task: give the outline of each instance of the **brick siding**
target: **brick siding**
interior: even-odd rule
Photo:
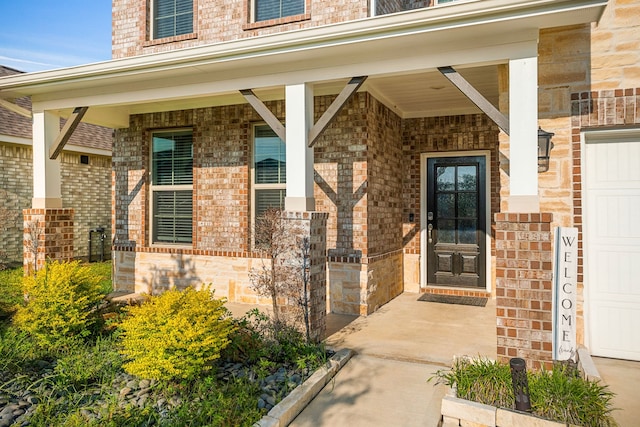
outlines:
[[[202,0],[194,1],[194,34],[151,41],[148,9],[151,1],[127,0],[114,0],[112,4],[112,55],[114,59],[227,41],[252,37],[360,19],[368,16],[368,0],[342,0],[316,1],[306,0],[306,13],[293,19],[287,18],[257,23],[251,23],[250,0],[230,0],[223,2],[211,0]]]
[[[61,261],[68,261],[73,259],[73,244],[74,234],[73,230],[74,218],[74,209],[68,208],[64,209],[27,209],[23,210],[25,251],[23,263],[25,274],[41,269],[48,260]]]
[[[520,357],[528,361],[527,365],[535,369],[544,366],[551,369],[552,351],[552,305],[553,297],[552,280],[553,274],[552,259],[553,253],[551,223],[553,218],[551,214],[498,213],[496,217],[496,300],[497,322],[497,350],[498,358],[506,361],[513,357]]]
[[[471,115],[422,118],[404,120],[402,124],[403,155],[404,179],[402,198],[403,245],[405,255],[415,255],[405,257],[405,289],[419,291],[420,233],[421,216],[420,201],[425,196],[421,187],[421,153],[461,152],[475,150],[489,150],[487,170],[490,175],[490,194],[485,198],[491,205],[491,237],[494,233],[493,215],[500,211],[501,190],[499,161],[500,155],[498,147],[500,129],[485,114],[473,114]],[[427,292],[457,295],[479,295],[486,296],[486,292],[455,289],[440,289],[428,288]],[[495,256],[495,250],[492,238],[492,249],[486,256]]]
[[[73,208],[75,212],[74,227],[73,258],[83,258],[88,256],[88,231],[98,226],[104,226],[107,230],[106,234],[110,237],[110,177],[111,161],[109,157],[89,154],[89,165],[80,164],[80,153],[64,151],[60,157],[61,166],[63,206]],[[31,146],[0,143],[0,196],[5,201],[4,205],[12,214],[13,218],[2,232],[2,239],[0,239],[0,252],[5,252],[8,260],[15,262],[23,262],[23,223],[22,210],[31,208],[33,189],[32,166],[32,150]],[[110,245],[109,240],[105,245],[106,256],[109,257]],[[97,254],[98,246],[93,246],[94,254]]]

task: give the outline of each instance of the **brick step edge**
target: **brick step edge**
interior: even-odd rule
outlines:
[[[327,363],[315,372],[303,383],[297,387],[288,395],[268,412],[262,419],[255,423],[253,427],[285,427],[289,425],[347,362],[353,356],[353,351],[349,349],[342,349],[335,353]]]

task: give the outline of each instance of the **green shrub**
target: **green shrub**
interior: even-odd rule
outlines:
[[[613,394],[606,385],[583,378],[577,369],[558,363],[552,371],[527,371],[532,413],[544,418],[574,425],[606,427],[617,425],[611,416]],[[442,383],[456,388],[457,397],[499,407],[513,408],[515,403],[509,364],[497,362],[482,358],[476,359],[460,358],[455,360],[453,367],[449,370],[436,372],[431,379],[436,378],[438,383]]]
[[[0,364],[0,372],[13,371],[18,371],[25,367],[26,363],[38,356],[33,341],[26,333],[18,331],[14,328],[10,328],[0,332]]]
[[[58,357],[54,370],[55,381],[62,387],[84,387],[93,384],[107,384],[111,382],[119,371],[122,364],[122,359],[115,345],[115,337],[108,336],[104,338],[98,337],[95,343],[88,343],[83,345],[79,345],[63,354]]]
[[[456,387],[457,397],[489,405],[501,407],[512,407],[514,400],[510,369],[508,365],[484,358],[472,359],[464,357],[455,359],[452,369],[448,371],[438,371],[436,375],[442,383]]]
[[[128,373],[144,378],[155,379],[192,379],[208,369],[213,361],[219,358],[220,352],[229,342],[228,335],[233,329],[233,324],[228,311],[224,306],[224,300],[215,299],[210,289],[206,287],[198,291],[191,288],[181,291],[175,289],[167,291],[161,295],[152,297],[140,306],[133,306],[128,309],[129,314],[120,324],[122,343],[122,353],[128,360],[123,366]]]
[[[0,270],[0,320],[8,318],[12,315],[23,302],[22,281],[23,283],[23,272],[22,268],[16,268],[12,269]]]
[[[24,290],[27,300],[26,306],[19,308],[14,317],[14,324],[20,329],[30,334],[41,347],[51,350],[63,349],[74,345],[91,334],[91,328],[97,323],[99,316],[96,309],[105,296],[100,287],[100,277],[93,274],[89,268],[82,266],[77,261],[68,263],[52,262],[48,263],[33,277],[26,277],[24,281]]]
[[[576,369],[572,369],[565,365],[557,364],[552,371],[542,371],[533,373],[530,377],[529,387],[531,396],[532,410],[537,414],[543,417],[575,425],[605,427],[616,425],[611,416],[613,393],[608,390],[607,386],[598,382],[585,380]]]

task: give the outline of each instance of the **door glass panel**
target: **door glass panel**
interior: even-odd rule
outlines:
[[[477,199],[475,191],[474,193],[457,193],[458,203],[458,217],[477,217]]]
[[[437,166],[436,169],[437,182],[436,191],[451,191],[455,189],[455,167],[450,166],[444,167]]]
[[[467,191],[471,191],[476,190],[477,171],[475,166],[459,166],[457,170],[458,179],[457,182],[457,190]]]
[[[475,219],[462,219],[458,221],[458,243],[465,244],[473,244],[477,243],[477,227]]]
[[[437,195],[437,214],[438,218],[446,217],[451,218],[455,217],[455,194],[449,193],[442,193]]]
[[[455,220],[439,220],[437,229],[438,233],[437,237],[439,243],[455,243]]]

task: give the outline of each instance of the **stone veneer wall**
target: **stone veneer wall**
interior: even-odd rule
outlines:
[[[111,182],[110,178],[111,162],[110,156],[88,155],[89,165],[80,164],[80,153],[64,151],[60,156],[61,166],[63,206],[75,209],[74,225],[73,258],[86,258],[88,254],[88,231],[101,225],[106,228],[105,256],[109,258],[110,250],[111,208],[110,204]],[[23,262],[23,210],[31,208],[33,189],[32,166],[32,147],[25,145],[0,143],[0,197],[3,201],[3,206],[11,212],[13,217],[6,225],[0,240],[0,252],[5,252],[9,261]],[[97,256],[98,245],[94,245],[93,250]]]
[[[402,207],[404,267],[405,290],[419,292],[420,268],[420,225],[421,221],[420,200],[422,196],[421,173],[421,153],[461,152],[475,150],[487,150],[490,154],[487,167],[488,173],[490,167],[490,194],[487,194],[487,203],[491,203],[491,217],[500,210],[500,178],[498,140],[499,128],[484,114],[469,115],[410,119],[403,120],[402,127],[403,157],[402,165],[407,165],[404,169],[404,182],[402,196]],[[487,293],[483,290],[475,291],[466,290],[429,288],[427,292],[466,295],[483,295]],[[490,256],[495,257],[495,246],[492,242]],[[494,223],[492,218],[491,235],[493,236]]]
[[[506,361],[513,357],[520,357],[526,360],[529,367],[537,369],[543,366],[551,369],[552,351],[552,312],[553,290],[552,286],[553,270],[552,261],[553,253],[551,224],[554,216],[544,213],[499,213],[495,215],[496,227],[496,300],[497,322],[497,354],[499,359]]]
[[[577,326],[578,342],[584,342],[584,289],[583,216],[582,181],[581,132],[601,128],[622,127],[634,125],[640,125],[640,87],[633,88],[576,93],[572,94],[572,121],[571,136],[573,156],[572,161],[573,195],[573,225],[578,228],[578,283]]]

